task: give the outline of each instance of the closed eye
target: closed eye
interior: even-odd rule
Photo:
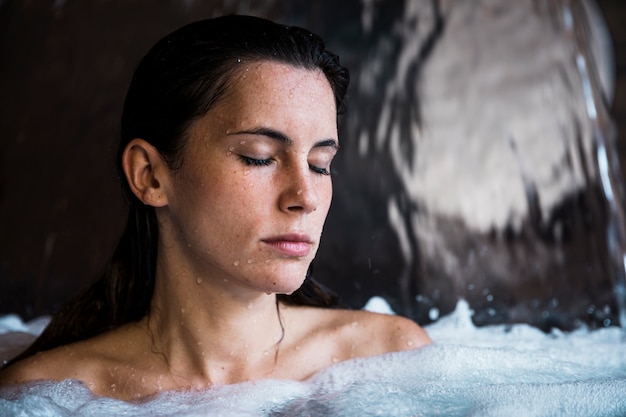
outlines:
[[[239,158],[243,163],[249,166],[267,166],[271,164],[272,163],[272,159],[257,159],[241,155],[240,154]]]
[[[313,165],[309,165],[310,169],[314,172],[318,174],[326,175],[330,175],[330,171],[326,168],[323,168],[317,167]]]

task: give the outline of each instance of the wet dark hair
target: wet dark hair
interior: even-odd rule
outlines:
[[[60,309],[40,337],[23,353],[14,359],[12,363],[38,352],[91,337],[124,324],[142,319],[148,314],[155,283],[158,229],[154,207],[142,204],[131,191],[121,166],[121,157],[127,144],[134,138],[141,138],[153,145],[173,169],[180,162],[179,153],[185,144],[187,130],[192,122],[205,114],[228,92],[229,84],[243,63],[270,61],[282,63],[298,68],[323,71],[333,91],[338,114],[345,108],[343,103],[349,82],[349,74],[346,68],[342,67],[337,56],[326,50],[324,43],[320,37],[302,28],[282,25],[257,17],[232,15],[190,23],[168,35],[154,45],[140,63],[134,74],[125,100],[121,123],[121,136],[117,157],[118,170],[122,188],[129,206],[129,213],[126,228],[104,273],[95,283]],[[277,296],[281,301],[290,304],[326,307],[337,307],[338,298],[314,281],[310,269],[301,288],[292,294]]]

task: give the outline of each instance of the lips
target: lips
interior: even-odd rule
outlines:
[[[304,257],[308,255],[312,249],[312,242],[310,237],[305,234],[292,233],[292,234],[281,235],[261,240],[273,249],[282,254],[289,257]]]

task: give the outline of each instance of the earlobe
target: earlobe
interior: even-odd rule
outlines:
[[[145,204],[155,207],[161,207],[168,204],[167,197],[162,185],[168,170],[166,163],[156,148],[144,140],[136,138],[130,141],[125,148],[122,157],[122,164],[124,172],[130,188],[137,198]]]

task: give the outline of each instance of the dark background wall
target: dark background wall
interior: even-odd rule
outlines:
[[[235,5],[225,6],[216,2],[134,0],[130,1],[54,1],[0,0],[0,313],[17,313],[27,318],[49,313],[100,273],[123,227],[125,212],[116,181],[112,160],[122,102],[132,71],[142,53],[164,34],[189,21],[230,12],[247,12],[281,20],[286,23],[304,25],[323,35],[332,30],[340,36],[351,37],[359,20],[360,4],[357,0],[337,3],[331,16],[321,15],[321,3],[295,2],[279,5],[265,5],[261,2],[246,2],[245,8]],[[599,0],[614,41],[617,74],[615,98],[612,109],[622,139],[626,137],[626,3],[621,0]],[[342,57],[349,67],[354,59],[348,50]],[[626,155],[626,143],[622,140],[619,145],[621,156]],[[389,8],[399,8],[402,2],[391,0]]]

